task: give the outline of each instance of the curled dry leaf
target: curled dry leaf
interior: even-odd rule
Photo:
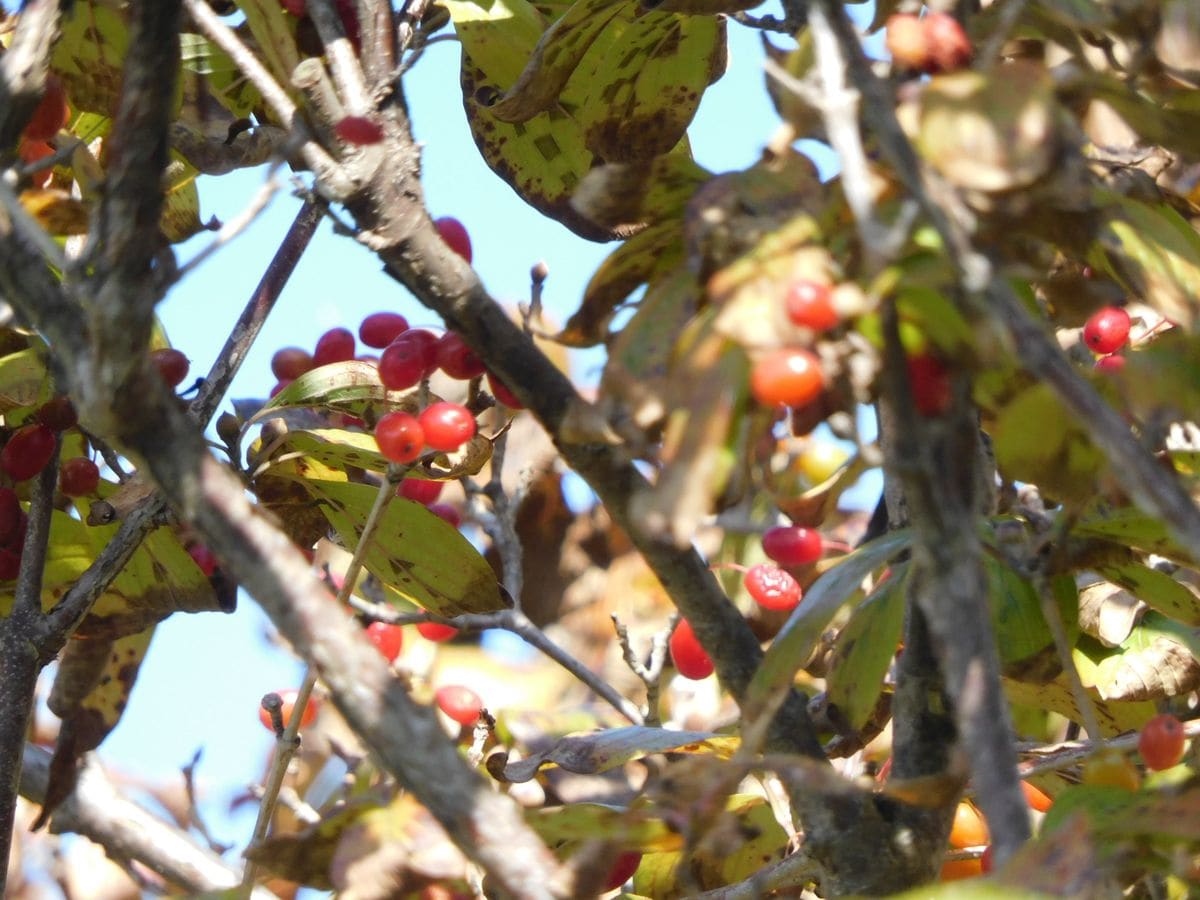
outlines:
[[[1096,638],[1109,647],[1115,647],[1123,642],[1148,609],[1147,605],[1122,588],[1109,582],[1101,581],[1083,587],[1079,593],[1079,623],[1082,630]]]

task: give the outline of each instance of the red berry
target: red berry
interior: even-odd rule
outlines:
[[[819,360],[812,352],[802,349],[786,348],[774,351],[760,358],[754,365],[751,372],[750,385],[753,396],[760,403],[767,406],[784,405],[794,407],[803,406],[817,399],[824,390],[824,382]]]
[[[1085,324],[1083,331],[1084,342],[1094,352],[1100,354],[1110,354],[1124,346],[1128,339],[1131,321],[1127,312],[1123,308],[1109,306],[1102,309],[1091,316]]]
[[[798,526],[778,526],[767,530],[762,537],[763,550],[769,558],[784,566],[795,566],[814,562],[820,558],[823,550],[823,541],[819,530]]]
[[[969,63],[973,54],[972,44],[958,20],[946,13],[930,12],[922,20],[928,48],[932,58],[931,71],[951,72],[962,68]]]
[[[411,329],[402,333],[384,349],[379,362],[380,379],[388,390],[403,390],[413,387],[436,369],[436,336],[426,329]]]
[[[23,525],[22,518],[24,514],[17,495],[11,488],[0,488],[0,546],[10,547],[20,536]]]
[[[325,332],[318,340],[313,355],[313,368],[335,363],[353,360],[356,352],[355,338],[352,332],[345,328],[338,327]]]
[[[63,494],[74,497],[85,496],[92,494],[98,486],[100,477],[99,468],[92,460],[82,457],[76,457],[65,461],[60,468],[59,481],[59,487]]]
[[[151,352],[150,356],[160,375],[167,386],[173,389],[179,386],[187,376],[190,366],[188,358],[179,350],[172,348],[163,348]]]
[[[31,164],[50,156],[56,152],[54,147],[44,141],[32,140],[21,140],[18,149],[18,155],[24,164]],[[36,188],[45,188],[49,183],[53,175],[53,166],[41,170],[31,175],[30,180]]]
[[[382,622],[373,622],[364,629],[368,638],[389,663],[394,661],[398,656],[401,650],[403,641],[403,630],[401,626]]]
[[[35,413],[35,419],[58,433],[67,430],[75,426],[78,422],[77,412],[69,398],[64,395],[59,395],[44,403]]]
[[[188,547],[187,552],[206,577],[212,578],[219,565],[216,555],[205,545],[200,543],[194,543]]]
[[[458,633],[458,629],[452,626],[434,622],[424,622],[416,624],[417,630],[425,639],[435,642],[445,642],[455,637]]]
[[[492,372],[487,371],[487,379],[490,390],[497,401],[510,409],[517,410],[523,409],[525,407],[512,391]]]
[[[672,660],[679,673],[687,679],[699,680],[709,676],[714,670],[714,664],[697,639],[689,622],[682,618],[678,623],[669,640],[669,647]]]
[[[334,125],[334,132],[341,141],[353,145],[368,145],[378,143],[383,139],[384,133],[381,125],[369,118],[360,116],[345,116]]]
[[[298,695],[298,690],[276,691],[282,702],[281,714],[284,727],[288,725],[292,715]],[[318,708],[317,700],[310,696],[301,715],[300,728],[309,727],[316,719]],[[259,719],[267,729],[274,733],[274,729],[268,711],[260,705],[259,710]]]
[[[990,873],[994,867],[993,847],[989,843],[985,848],[980,858],[980,866],[984,874]]]
[[[397,495],[427,506],[437,500],[443,488],[443,482],[434,480],[405,477],[401,482],[397,490]]]
[[[359,327],[359,337],[365,346],[377,349],[384,349],[395,340],[399,335],[408,330],[409,326],[407,320],[401,315],[389,312],[380,312],[369,315],[363,319]]]
[[[430,405],[420,413],[419,420],[428,446],[435,450],[451,452],[456,450],[473,437],[476,431],[476,421],[467,409],[459,404],[445,401],[441,401]]]
[[[891,15],[886,22],[886,46],[894,62],[901,67],[925,73],[930,70],[932,63],[927,34],[919,16],[909,13]]]
[[[430,512],[457,528],[461,525],[462,519],[461,515],[455,507],[445,503],[431,503],[426,507]]]
[[[1156,716],[1148,721],[1143,727],[1139,735],[1138,748],[1143,759],[1149,769],[1157,771],[1173,767],[1182,759],[1186,738],[1182,723],[1173,715],[1165,713]]]
[[[381,453],[392,462],[406,463],[411,462],[419,457],[424,447],[424,435],[420,424],[414,415],[397,410],[380,417],[375,430],[375,437]]]
[[[461,336],[454,332],[447,332],[439,339],[436,349],[437,365],[450,377],[464,380],[483,375],[486,370],[484,364],[465,342]]]
[[[796,325],[819,331],[829,330],[836,326],[840,320],[838,315],[832,304],[832,291],[829,285],[806,279],[794,281],[789,288],[786,300],[786,309],[789,319]]]
[[[44,94],[23,132],[23,137],[30,140],[47,141],[54,137],[70,120],[70,112],[65,91],[59,78],[52,73],[47,76]]]
[[[607,892],[615,890],[623,885],[633,876],[640,864],[642,857],[642,853],[638,851],[626,851],[618,855],[614,861],[605,880],[603,891]]]
[[[358,52],[361,48],[361,37],[360,28],[355,0],[336,0],[335,5],[347,37]]]
[[[745,575],[744,584],[753,599],[766,609],[777,610],[791,610],[800,603],[802,596],[801,586],[793,576],[781,568],[767,564],[759,564],[752,567]]]
[[[271,360],[271,369],[276,378],[282,381],[288,381],[296,379],[314,367],[313,356],[307,351],[298,347],[286,347],[276,351]]]
[[[0,581],[8,581],[13,580],[18,576],[19,572],[21,552],[10,549],[4,548],[0,550]]]
[[[43,424],[31,424],[18,429],[9,439],[0,452],[0,467],[15,481],[20,482],[34,477],[46,467],[53,453],[56,440],[54,432]]]
[[[472,247],[468,232],[463,224],[455,218],[446,216],[434,220],[434,225],[442,239],[450,249],[459,255],[469,264],[472,260]]]
[[[927,354],[908,358],[907,366],[910,389],[915,407],[920,414],[928,417],[940,415],[948,409],[952,400],[952,386],[948,370],[936,357]]]
[[[475,724],[483,708],[482,700],[475,692],[465,686],[457,685],[447,685],[438,689],[435,694],[437,705],[448,717],[464,726],[470,726]]]
[[[1098,371],[1110,374],[1120,372],[1124,367],[1126,360],[1124,356],[1119,354],[1112,354],[1098,358],[1095,362],[1094,368]]]
[[[283,9],[290,14],[298,18],[306,15],[306,0],[280,0],[280,4]]]

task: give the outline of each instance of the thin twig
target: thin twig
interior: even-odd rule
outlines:
[[[619,619],[615,613],[611,616],[625,663],[644,684],[646,691],[646,709],[644,715],[644,724],[651,726],[660,726],[659,698],[662,674],[665,664],[669,639],[680,618],[678,611],[671,614],[665,627],[653,635],[648,661],[643,665],[632,645],[627,627]]]

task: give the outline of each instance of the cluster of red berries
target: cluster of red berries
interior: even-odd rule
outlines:
[[[57,151],[49,142],[66,126],[70,119],[70,110],[65,91],[60,79],[52,73],[47,76],[45,91],[37,107],[22,133],[17,155],[27,165],[53,155]],[[49,167],[32,175],[31,179],[36,188],[45,188],[49,183],[53,173]]]
[[[973,55],[973,46],[958,20],[946,13],[930,12],[922,17],[913,14],[901,13],[890,16],[886,24],[886,45],[895,65],[923,74],[932,74],[956,71],[969,63]]]
[[[1086,322],[1083,329],[1083,340],[1087,347],[1095,353],[1100,355],[1095,364],[1096,369],[1107,372],[1118,371],[1124,366],[1125,358],[1117,352],[1128,343],[1131,326],[1131,317],[1122,307],[1107,306],[1094,313]]]
[[[759,403],[770,406],[804,407],[818,399],[825,389],[824,377],[818,357],[808,349],[793,347],[785,347],[768,352],[756,359],[751,372],[751,392]],[[785,301],[787,314],[792,323],[819,333],[835,327],[840,320],[832,301],[832,289],[829,284],[807,279],[799,279],[790,285]]]

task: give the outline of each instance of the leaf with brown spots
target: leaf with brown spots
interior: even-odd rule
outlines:
[[[572,198],[572,207],[595,224],[631,236],[644,226],[675,224],[678,229],[678,222],[690,199],[700,187],[713,176],[693,160],[689,143],[684,138],[670,152],[648,160],[605,164],[592,169],[581,181]]]

